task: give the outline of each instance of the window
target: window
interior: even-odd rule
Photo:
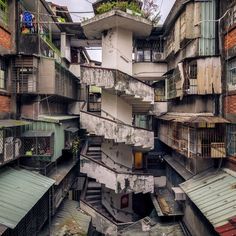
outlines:
[[[2,25],[7,25],[7,24],[8,16],[7,18],[8,11],[7,11],[8,9],[7,4],[7,0],[0,0],[0,23],[4,24]]]
[[[190,79],[197,79],[197,62],[195,61],[190,63],[189,64],[189,73]]]
[[[148,40],[150,41],[144,40],[137,40],[135,43],[135,58],[136,62],[154,62],[163,58],[159,56],[161,55],[159,54],[163,53],[163,39],[161,38],[159,38],[155,40]]]
[[[0,58],[0,89],[2,89],[6,90],[6,86],[7,70],[6,62],[5,60]]]
[[[236,60],[233,60],[229,62],[228,65],[227,72],[227,76],[228,84],[235,85],[236,85]]]
[[[236,67],[232,68],[230,70],[230,79],[231,83],[235,85],[236,83]]]

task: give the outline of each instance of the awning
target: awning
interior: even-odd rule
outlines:
[[[78,132],[79,129],[76,127],[68,127],[70,128],[67,128],[64,130],[72,133],[74,133]]]
[[[40,131],[34,130],[30,130],[25,132],[20,136],[25,137],[51,137],[53,133],[53,131]]]
[[[6,128],[4,127],[8,128],[13,127],[23,126],[31,124],[32,123],[22,120],[17,120],[10,119],[6,120],[0,120],[0,128]]]
[[[55,123],[59,123],[65,121],[74,119],[78,119],[80,117],[78,116],[72,116],[68,115],[62,116],[52,116],[44,115],[40,115],[38,118],[38,120],[43,121]]]
[[[232,231],[236,232],[236,228],[235,223],[233,229],[230,225],[236,218],[236,173],[227,169],[221,170],[213,170],[205,172],[195,176],[191,179],[179,185],[187,195],[214,227],[217,232],[221,235],[224,235],[227,226],[230,226]],[[234,235],[230,233],[226,235]]]
[[[15,169],[7,167],[0,170],[0,224],[1,224],[12,229],[14,229],[18,224],[25,216],[43,196],[50,188],[55,182],[54,180],[33,172],[21,169]]]
[[[208,113],[204,114],[196,114],[178,113],[168,113],[158,117],[158,119],[163,120],[175,122],[184,123],[190,123],[194,124],[203,123],[215,123],[213,124],[220,123],[228,123],[230,122],[221,117],[214,116]]]

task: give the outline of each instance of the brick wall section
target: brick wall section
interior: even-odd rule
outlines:
[[[229,96],[225,97],[224,102],[224,112],[230,114],[236,114],[236,95],[231,95],[233,96]]]
[[[12,45],[11,40],[11,34],[3,28],[0,25],[0,46],[1,46],[7,49],[11,49]]]
[[[225,50],[232,48],[235,46],[236,46],[236,28],[232,29],[225,37],[224,44]]]
[[[10,113],[10,97],[8,96],[0,95],[0,112],[5,113]]]

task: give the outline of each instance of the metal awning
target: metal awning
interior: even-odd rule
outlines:
[[[177,170],[177,172],[183,179],[187,180],[191,178],[192,176],[193,178],[193,174],[190,172],[177,161],[174,159],[176,158],[166,155],[162,157],[164,158],[164,159],[176,172]]]
[[[68,127],[70,128],[67,128],[64,130],[72,133],[74,133],[78,132],[79,129],[76,127]]]
[[[20,136],[25,137],[51,137],[53,135],[53,131],[48,131],[30,130],[25,132]]]
[[[227,169],[219,170],[212,169],[200,174],[195,176],[191,179],[179,185],[187,195],[214,227],[217,232],[221,235],[223,235],[224,228],[232,222],[236,217],[236,173],[232,171]],[[236,230],[236,225],[232,229]]]
[[[183,123],[189,123],[193,124],[204,123],[215,123],[213,124],[220,123],[228,123],[230,122],[222,117],[219,117],[208,114],[195,114],[187,115],[185,112],[184,114],[178,113],[168,113],[157,118],[168,121]]]
[[[22,120],[18,120],[9,119],[5,120],[0,120],[0,128],[6,128],[4,127],[9,128],[14,127],[23,126],[31,124],[30,122]]]
[[[0,224],[1,224],[9,228],[14,229],[18,224],[35,205],[39,201],[55,182],[54,180],[33,172],[21,169],[15,169],[7,167],[1,169],[0,172]]]
[[[78,119],[80,117],[78,116],[72,116],[68,115],[62,116],[63,115],[59,116],[54,116],[44,115],[40,115],[38,118],[38,120],[47,122],[58,123],[65,121],[74,119]]]

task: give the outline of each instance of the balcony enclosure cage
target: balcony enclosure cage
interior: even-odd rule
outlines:
[[[13,69],[13,82],[12,91],[15,93],[36,93],[37,91],[38,85],[37,81],[38,73],[38,66],[37,59],[32,57],[19,57],[15,59],[15,61]]]
[[[0,129],[0,165],[4,164],[13,160],[19,157],[20,155],[20,150],[22,143],[20,137],[20,131],[18,128],[14,127],[10,128],[8,128]]]
[[[197,157],[202,158],[222,158],[226,157],[225,134],[225,128],[224,124],[204,123],[200,123],[197,125],[192,125],[190,126],[182,123],[161,121],[159,125],[159,139],[166,144],[174,149],[179,153],[189,158]]]
[[[53,156],[54,150],[54,133],[50,131],[26,131],[22,136],[22,141],[21,154],[24,156],[29,156],[42,157],[49,158]]]

